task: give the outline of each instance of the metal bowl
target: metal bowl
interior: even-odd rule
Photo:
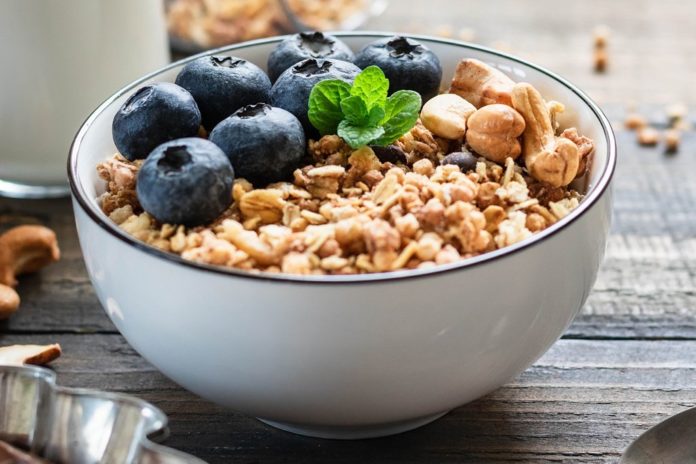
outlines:
[[[0,366],[0,439],[56,463],[85,464],[182,464],[186,463],[205,464],[201,459],[154,443],[150,439],[164,439],[168,435],[167,418],[163,412],[149,403],[131,396],[94,390],[69,388],[57,386],[55,373],[48,369],[31,366]]]

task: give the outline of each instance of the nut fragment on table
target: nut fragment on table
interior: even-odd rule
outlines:
[[[22,365],[26,364],[39,365],[45,365],[56,359],[61,355],[62,351],[59,344],[53,344],[49,345],[15,345],[0,347],[0,365]]]
[[[467,118],[477,110],[473,105],[463,98],[455,94],[441,94],[431,99],[424,104],[420,114],[423,125],[434,134],[443,138],[453,140],[460,139],[465,136],[467,128]]]
[[[665,147],[665,151],[668,153],[673,153],[677,152],[679,147],[680,141],[680,131],[676,129],[669,129],[664,133]]]
[[[527,83],[519,83],[514,86],[512,93],[512,99],[513,107],[523,116],[526,123],[523,136],[523,153],[526,166],[532,177],[556,187],[565,186],[574,180],[578,172],[580,161],[580,157],[577,145],[567,138],[556,137],[551,121],[547,106],[541,94],[531,85]]]
[[[608,66],[608,54],[607,49],[609,37],[609,29],[605,26],[599,26],[595,28],[593,35],[593,63],[595,72],[601,73],[605,72]]]
[[[521,114],[511,107],[503,104],[492,104],[480,108],[469,117],[468,122],[469,127],[466,136],[466,141],[475,152],[494,162],[501,164],[508,158],[516,159],[521,153],[522,149],[518,138],[525,130],[525,121]]]
[[[634,113],[629,113],[626,117],[624,121],[624,125],[626,129],[631,130],[638,130],[643,128],[648,125],[648,121],[645,117],[638,113],[632,112]]]
[[[498,103],[512,105],[511,94],[514,83],[510,78],[500,71],[477,59],[470,58],[461,60],[456,69],[449,91],[462,97],[478,108],[487,105]]]
[[[688,109],[685,104],[681,103],[675,103],[666,107],[665,111],[670,127],[674,128],[678,128],[677,126],[684,121],[688,113]]]
[[[660,139],[660,135],[658,131],[654,128],[650,127],[644,127],[637,131],[637,139],[639,144],[645,146],[656,146]]]

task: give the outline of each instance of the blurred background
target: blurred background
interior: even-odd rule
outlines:
[[[562,2],[550,0],[404,0],[287,0],[289,10],[295,12],[299,22],[321,29],[361,28],[440,36],[477,43],[518,55],[568,77],[600,102],[647,103],[671,104],[675,102],[694,103],[696,92],[692,86],[692,76],[696,75],[696,63],[690,58],[696,50],[696,24],[692,2],[685,0],[663,0],[658,2],[643,0],[569,0]],[[183,52],[290,31],[297,22],[286,18],[278,0],[168,0],[168,23],[175,51]],[[606,36],[606,73],[594,72],[595,58],[594,43],[596,34]]]
[[[67,195],[65,158],[75,132],[93,108],[122,86],[174,59],[229,44],[303,30],[340,30],[363,29],[429,35],[476,43],[516,55],[543,66],[574,82],[604,107],[611,119],[620,126],[629,118],[634,129],[652,125],[651,130],[635,132],[635,140],[646,146],[661,146],[670,151],[681,142],[683,132],[693,126],[693,118],[688,116],[688,106],[696,103],[696,92],[691,88],[696,62],[690,58],[696,50],[696,14],[692,14],[693,2],[676,0],[570,0],[563,2],[548,0],[315,0],[75,0],[51,1],[1,0],[5,7],[0,17],[0,62],[15,64],[4,69],[0,91],[0,195],[23,198],[37,198]],[[27,127],[42,137],[26,137]],[[659,133],[671,128],[680,132]]]

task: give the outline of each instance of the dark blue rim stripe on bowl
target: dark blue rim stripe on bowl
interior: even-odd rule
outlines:
[[[548,70],[515,57],[489,48],[454,40],[407,34],[415,39],[433,43],[452,45],[467,49],[480,51],[512,61],[531,68],[547,76],[561,84],[577,95],[589,107],[600,122],[607,141],[607,161],[599,180],[584,197],[579,206],[567,216],[551,226],[527,239],[507,247],[453,263],[440,265],[429,269],[404,270],[382,273],[347,275],[294,275],[290,274],[256,273],[232,268],[203,264],[185,260],[178,255],[160,250],[136,239],[124,232],[88,200],[77,173],[77,155],[83,138],[98,116],[117,99],[147,81],[167,71],[206,55],[232,52],[256,46],[280,42],[284,36],[252,41],[211,50],[171,64],[145,76],[124,87],[101,104],[84,122],[72,143],[68,160],[68,178],[73,197],[82,210],[103,229],[116,238],[152,256],[194,269],[223,275],[261,280],[303,284],[352,284],[379,283],[435,276],[442,273],[468,269],[488,263],[535,246],[559,232],[585,214],[607,190],[615,170],[617,153],[615,138],[608,119],[597,105],[582,91],[565,79]],[[351,32],[337,32],[336,36],[362,38],[380,38],[395,35],[391,33],[366,31],[361,33]]]

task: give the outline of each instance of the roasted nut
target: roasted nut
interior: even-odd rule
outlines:
[[[668,119],[668,122],[671,128],[677,128],[680,124],[686,117],[688,113],[688,109],[684,103],[675,103],[670,105],[665,108],[665,112]]]
[[[640,145],[645,146],[656,146],[660,139],[660,133],[655,129],[651,127],[644,127],[637,132],[637,140]]]
[[[577,145],[568,139],[556,137],[553,128],[547,106],[539,92],[531,85],[527,83],[518,83],[513,87],[512,96],[513,107],[524,117],[526,124],[523,136],[523,153],[526,166],[531,176],[536,179],[550,184],[556,187],[568,185],[576,176],[579,168],[580,158]]]
[[[20,301],[19,295],[16,292],[12,287],[6,285],[0,284],[0,320],[6,319],[12,315],[17,309],[19,307]]]
[[[665,132],[664,136],[665,144],[665,151],[668,153],[673,153],[677,152],[679,147],[680,141],[680,132],[675,129],[670,129]]]
[[[511,94],[514,83],[510,78],[500,71],[476,59],[464,59],[457,66],[449,91],[451,93],[456,94],[465,99],[478,108],[487,105],[498,103],[512,105]]]
[[[0,284],[13,286],[17,284],[16,276],[27,273],[32,273],[59,259],[60,253],[55,234],[52,230],[42,226],[26,225],[13,228],[0,235]]]
[[[464,137],[467,127],[467,119],[476,109],[473,105],[463,98],[455,94],[441,94],[431,99],[425,103],[420,114],[421,120],[425,127],[436,135],[448,139],[455,140]]]
[[[596,49],[593,54],[594,70],[598,73],[605,73],[608,66],[608,55],[606,49]]]
[[[502,164],[509,157],[515,159],[521,154],[521,148],[518,138],[525,130],[525,120],[517,111],[509,106],[501,104],[495,104],[481,107],[469,117],[468,123],[469,127],[466,136],[466,140],[470,147],[477,153],[494,162]]]
[[[624,121],[624,125],[626,129],[633,130],[637,130],[647,126],[648,123],[645,117],[637,113],[631,113],[626,116]]]
[[[60,356],[61,352],[61,348],[59,344],[54,344],[50,345],[15,345],[0,347],[0,365],[22,365],[26,364],[41,365],[47,364]]]
[[[594,149],[594,143],[590,138],[583,136],[578,133],[577,129],[573,127],[564,130],[560,135],[560,137],[566,138],[575,143],[578,148],[578,154],[580,159],[576,178],[582,177],[587,172],[592,160]]]
[[[608,43],[610,32],[609,28],[605,25],[600,25],[594,28],[593,35],[593,43],[595,49],[601,49],[606,47]]]

